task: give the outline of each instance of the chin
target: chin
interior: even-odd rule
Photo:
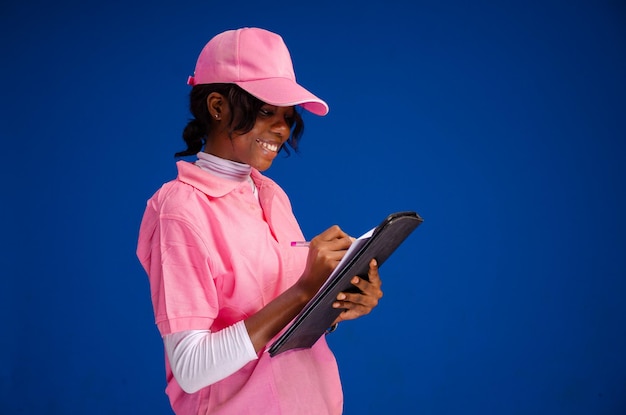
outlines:
[[[250,165],[259,171],[264,171],[268,169],[272,166],[273,162],[273,157],[271,160],[267,158],[260,158],[251,163]]]

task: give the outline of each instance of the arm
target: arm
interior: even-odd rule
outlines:
[[[297,283],[251,317],[215,333],[205,330],[190,330],[166,335],[163,340],[172,371],[182,389],[188,393],[193,393],[230,375],[257,357],[257,353],[295,316],[316,292],[340,260],[351,242],[337,227],[333,227],[311,241],[305,272]],[[353,284],[362,290],[362,294],[340,293],[334,307],[347,309],[339,316],[336,322],[352,319],[368,314],[382,296],[381,285],[375,261],[371,261],[368,281],[355,277]]]
[[[187,393],[193,393],[205,387],[225,378],[238,370],[247,363],[257,358],[243,322],[238,322],[231,326],[214,333],[207,330],[191,330],[165,335],[163,339],[165,348],[172,372],[181,388]]]
[[[281,330],[291,321],[316,292],[337,265],[352,242],[350,237],[337,226],[333,226],[313,239],[310,244],[306,267],[298,282],[249,318],[217,332],[213,333],[207,330],[191,330],[165,335],[163,340],[172,371],[181,388],[188,393],[193,393],[234,373],[250,361],[257,358],[257,353]]]

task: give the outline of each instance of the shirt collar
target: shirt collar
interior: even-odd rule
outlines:
[[[176,163],[178,171],[178,180],[194,187],[211,197],[221,197],[231,192],[241,186],[250,186],[246,181],[237,181],[219,177],[203,170],[194,164],[186,161],[181,160]],[[251,177],[255,183],[260,192],[267,186],[273,187],[274,183],[272,180],[264,176],[257,170],[252,168],[251,173]]]

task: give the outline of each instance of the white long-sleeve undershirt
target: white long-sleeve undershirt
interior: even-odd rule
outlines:
[[[172,372],[180,387],[187,393],[192,393],[223,379],[240,369],[250,361],[258,358],[243,321],[239,321],[233,325],[216,332],[211,332],[207,330],[190,330],[169,334],[163,337],[165,348]]]

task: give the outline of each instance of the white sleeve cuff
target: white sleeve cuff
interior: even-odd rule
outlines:
[[[181,388],[188,393],[192,393],[223,379],[240,369],[250,361],[257,359],[257,355],[247,332],[244,322],[240,321],[220,331],[213,333],[208,330],[192,330],[168,334],[163,339],[166,351],[173,374]]]

